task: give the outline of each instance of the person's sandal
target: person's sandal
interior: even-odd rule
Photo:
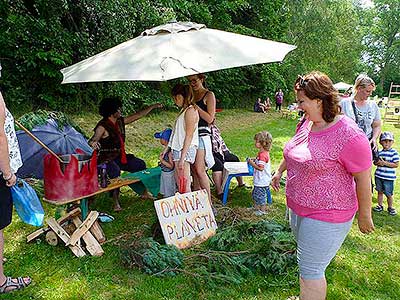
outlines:
[[[26,282],[25,282],[23,277],[20,277],[16,278],[17,282],[14,282],[12,277],[7,277],[5,282],[0,286],[0,294],[10,293],[11,292],[22,289],[26,287],[32,282],[30,278],[28,277],[27,276],[28,281]]]

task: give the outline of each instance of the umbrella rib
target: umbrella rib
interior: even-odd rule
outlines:
[[[197,70],[191,67],[186,67],[180,60],[170,56],[166,57],[163,57],[163,58],[160,64],[160,67],[163,72],[165,72],[165,68],[163,68],[162,64],[163,64],[165,60],[170,59],[171,59],[177,62],[185,69],[189,69],[194,71],[198,73],[202,73]]]

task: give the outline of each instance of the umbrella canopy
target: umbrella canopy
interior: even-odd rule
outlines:
[[[108,81],[128,81],[132,80],[149,81],[164,81],[194,74],[242,66],[282,61],[288,52],[294,50],[297,46],[213,29],[207,29],[205,25],[188,22],[176,22],[159,26],[145,31],[139,36],[73,65],[61,70],[64,76],[63,83],[95,82]]]
[[[353,86],[351,85],[343,82],[339,82],[335,84],[334,83],[334,87],[338,90],[347,90]]]
[[[55,120],[50,118],[48,119],[46,124],[34,127],[31,132],[52,150],[58,154],[71,154],[76,153],[76,149],[80,149],[86,153],[91,154],[93,150],[88,144],[84,136],[69,125],[60,127]],[[32,139],[25,131],[20,130],[16,132],[23,162],[23,166],[18,170],[17,175],[22,178],[30,177],[34,177],[39,179],[43,179],[44,164],[43,162],[44,156],[48,154],[46,150]]]

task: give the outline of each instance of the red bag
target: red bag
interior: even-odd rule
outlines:
[[[179,193],[184,194],[182,193],[186,193],[186,188],[187,180],[185,176],[181,175],[179,177],[179,183],[178,187],[179,189]]]

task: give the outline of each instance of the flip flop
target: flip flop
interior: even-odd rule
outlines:
[[[98,218],[100,222],[105,223],[112,222],[114,219],[114,217],[108,214],[101,212],[100,211]]]

